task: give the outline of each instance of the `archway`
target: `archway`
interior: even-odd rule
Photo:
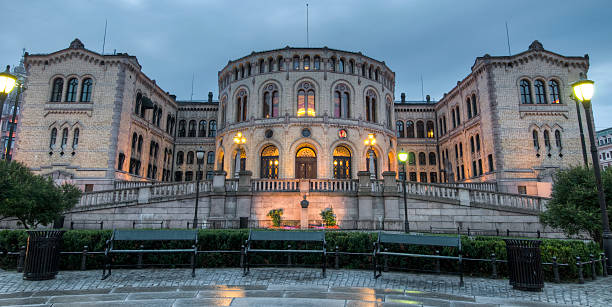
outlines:
[[[317,176],[317,159],[315,151],[309,147],[302,147],[297,151],[295,161],[295,178],[300,179],[315,179]]]
[[[333,152],[333,177],[336,179],[351,179],[351,165],[352,167],[351,158],[351,154],[350,150],[346,147],[341,145],[336,147]]]
[[[274,179],[278,178],[279,155],[279,151],[277,147],[273,145],[269,145],[264,148],[261,153],[260,162],[261,160],[260,169],[260,178],[267,178]]]

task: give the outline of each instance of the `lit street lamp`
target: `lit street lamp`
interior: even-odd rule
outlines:
[[[6,71],[0,73],[0,122],[1,124],[1,119],[3,112],[4,104],[6,99],[15,86],[17,81],[17,79],[14,75],[10,74],[10,66],[7,65]],[[5,149],[5,152],[8,153],[9,149]],[[9,139],[12,137],[9,133]],[[4,157],[4,152],[3,155]]]
[[[603,189],[600,169],[598,161],[598,157],[594,134],[592,119],[591,99],[594,92],[594,82],[591,80],[587,80],[583,79],[571,84],[575,98],[581,102],[585,110],[585,113],[591,149],[592,162],[597,186],[599,203],[601,212],[601,216],[603,231],[603,247],[607,260],[607,268],[608,272],[612,272],[612,262],[610,258],[612,255],[612,234],[610,230],[605,198],[605,194]]]
[[[370,146],[369,153],[368,151],[369,157],[369,167],[370,177],[372,180],[376,178],[376,173],[374,159],[374,146],[376,142],[375,134],[371,133],[367,135],[369,136],[364,141],[365,146]]]
[[[246,142],[246,138],[241,132],[237,132],[233,139],[233,142],[238,145],[237,149],[235,165],[235,177],[237,178],[239,177],[239,173],[241,169],[241,162],[240,164],[241,158],[241,146],[239,145],[244,145]]]
[[[204,152],[200,147],[200,149],[196,151],[197,165],[198,163],[198,170],[196,174],[196,193],[195,208],[193,222],[193,228],[197,230],[197,226],[198,222],[197,216],[199,201],[199,192],[200,182],[202,178],[201,167],[203,163],[204,156]]]
[[[403,192],[404,210],[405,216],[404,225],[404,229],[407,234],[409,231],[409,223],[407,217],[407,209],[406,188],[406,163],[408,158],[408,154],[402,150],[402,151],[398,153],[398,159],[403,166],[402,187]]]

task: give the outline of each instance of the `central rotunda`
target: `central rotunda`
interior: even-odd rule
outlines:
[[[373,167],[375,176],[380,178],[383,171],[396,169],[395,153],[396,139],[393,124],[393,110],[395,75],[384,63],[361,54],[326,48],[287,48],[253,53],[242,58],[229,62],[219,73],[219,132],[217,136],[217,169],[223,169],[232,177],[245,170],[251,170],[254,178],[339,179],[357,178],[357,171],[368,171]]]

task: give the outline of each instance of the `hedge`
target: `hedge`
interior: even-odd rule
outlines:
[[[341,268],[352,269],[371,269],[371,252],[377,237],[377,232],[330,231],[325,234],[329,252],[334,252],[337,245],[340,252],[357,253],[367,253],[367,255],[340,255],[339,262]],[[562,281],[572,281],[578,278],[575,256],[580,256],[583,261],[589,260],[590,253],[598,257],[602,251],[596,243],[577,240],[542,239],[542,262],[552,262],[552,257],[556,255],[558,263],[570,264],[559,269]],[[248,237],[248,230],[199,230],[198,251],[239,251]],[[490,259],[492,253],[496,254],[496,260],[506,260],[505,243],[501,237],[462,236],[463,255],[465,258]],[[63,239],[63,251],[80,252],[86,244],[89,251],[104,251],[105,241],[111,237],[111,230],[70,230],[65,233]],[[197,260],[197,267],[240,267],[240,252],[232,253],[200,253]],[[389,257],[388,267],[410,270],[433,271],[435,266],[432,259]],[[19,247],[26,244],[27,234],[24,230],[0,230],[0,248],[13,252],[18,251]],[[179,264],[189,264],[189,255],[167,254],[145,254],[143,261],[146,264],[164,264],[170,267],[175,267]],[[491,276],[491,263],[483,261],[467,261],[463,262],[466,276]],[[249,261],[254,264],[279,266],[287,263],[287,255],[274,254],[272,255],[254,255]],[[168,248],[189,246],[190,242],[129,242],[124,244],[131,244],[130,248],[137,248],[141,244],[145,244],[145,248],[163,247]],[[64,270],[80,270],[81,255],[61,255],[60,268]],[[389,250],[428,254],[435,254],[435,247],[390,245]],[[305,266],[317,266],[320,261],[320,256],[312,255],[293,255],[293,263]],[[133,265],[137,263],[137,255],[116,255],[113,260],[118,264]],[[87,268],[101,268],[103,255],[90,255],[87,261]],[[441,272],[458,272],[456,261],[441,260]],[[14,269],[17,261],[15,257],[1,257],[0,266],[4,269]],[[263,247],[273,249],[284,248],[292,242],[265,242]],[[498,276],[508,276],[506,263],[497,263]],[[549,281],[553,279],[552,266],[546,265],[544,269],[545,279]],[[440,250],[440,255],[456,255],[456,249],[444,248]],[[592,276],[590,265],[584,265],[585,278]],[[328,267],[334,267],[334,254],[328,256]],[[307,249],[308,245],[297,243],[297,247]],[[597,269],[601,274],[601,267],[598,263]]]

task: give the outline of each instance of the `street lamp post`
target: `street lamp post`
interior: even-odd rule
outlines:
[[[584,107],[589,136],[592,161],[597,187],[598,193],[598,198],[601,212],[601,216],[603,235],[603,247],[607,260],[607,268],[608,272],[612,272],[612,260],[610,259],[612,256],[612,232],[610,231],[609,222],[606,205],[605,194],[603,188],[600,169],[598,161],[598,157],[594,134],[592,119],[591,99],[594,91],[594,82],[590,80],[579,80],[571,85],[573,89],[573,93],[577,100],[581,101]]]
[[[409,223],[407,217],[407,209],[406,188],[406,163],[408,158],[408,154],[402,150],[398,155],[398,159],[403,166],[402,187],[403,192],[404,210],[405,219],[404,222],[404,227],[405,233],[409,233]]]
[[[3,111],[5,101],[9,94],[15,86],[17,82],[17,78],[9,72],[11,67],[7,65],[6,71],[0,73],[0,124]],[[9,143],[11,136],[13,134],[9,134]],[[5,151],[8,155],[8,149],[5,149]]]
[[[235,177],[237,178],[239,177],[239,173],[241,169],[241,162],[240,164],[241,158],[241,145],[243,145],[246,143],[246,139],[244,135],[240,132],[237,132],[233,139],[234,143],[237,144],[237,149],[235,165]]]
[[[199,201],[199,190],[201,178],[202,178],[201,167],[203,163],[204,155],[204,151],[200,148],[196,153],[197,162],[198,166],[198,171],[196,174],[196,195],[195,206],[193,222],[193,228],[197,230],[198,219],[197,217]]]
[[[12,154],[11,150],[13,141],[13,136],[15,128],[15,124],[17,111],[19,103],[19,97],[21,93],[22,89],[22,84],[17,83],[17,91],[15,96],[15,100],[14,107],[13,107],[11,120],[9,122],[10,126],[9,130],[8,139],[7,145],[5,149],[6,155],[6,160],[11,162],[12,158]]]
[[[373,181],[376,177],[376,172],[374,158],[374,146],[376,143],[376,139],[374,134],[370,133],[366,139],[365,138],[364,143],[366,146],[370,146],[368,154],[369,154],[369,165],[370,177]]]

